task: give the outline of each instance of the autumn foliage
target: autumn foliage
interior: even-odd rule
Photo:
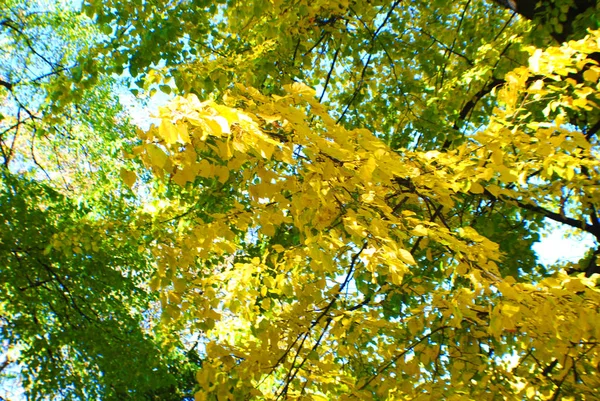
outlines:
[[[283,400],[332,400],[595,399],[600,382],[598,251],[593,249],[578,262],[541,266],[531,248],[548,222],[600,239],[599,128],[600,33],[595,2],[556,2],[528,10],[529,2],[317,2],[257,1],[211,5],[90,1],[83,8],[102,32],[88,50],[75,59],[80,78],[59,73],[47,85],[79,87],[90,78],[126,73],[106,94],[127,83],[138,98],[161,91],[171,97],[150,123],[136,128],[114,116],[114,126],[96,126],[78,120],[77,135],[96,139],[102,152],[89,156],[90,174],[77,174],[81,164],[74,155],[49,153],[55,140],[68,149],[77,147],[54,132],[44,136],[49,174],[15,129],[37,130],[40,124],[67,124],[67,111],[85,100],[59,98],[28,124],[14,117],[6,126],[20,155],[8,158],[9,141],[3,139],[3,196],[24,216],[43,213],[44,239],[24,231],[25,246],[5,235],[0,240],[10,272],[2,297],[20,306],[4,306],[2,336],[21,348],[32,366],[29,378],[46,366],[74,365],[67,377],[44,386],[31,379],[31,387],[83,399],[91,394],[108,399]],[[144,359],[137,375],[104,380],[119,369],[93,353],[97,343],[119,360]],[[59,332],[73,337],[65,344],[19,338],[21,332],[33,338],[40,330],[39,313]],[[75,315],[85,328],[110,327],[108,334],[83,334],[71,326]],[[115,346],[121,333],[135,333],[130,352]],[[16,218],[6,211],[0,222],[16,231]],[[5,86],[6,99],[19,100],[16,88]],[[66,349],[65,356],[47,359],[38,356]],[[42,185],[48,194],[34,195],[31,185]],[[64,176],[71,188],[55,184],[55,176]],[[90,291],[106,294],[94,301]],[[91,99],[90,109],[103,110]],[[15,272],[26,263],[27,273]]]

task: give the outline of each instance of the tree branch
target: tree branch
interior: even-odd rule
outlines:
[[[1,79],[0,80],[0,86],[4,86],[6,88],[10,91],[12,91],[13,86],[14,85],[10,83]]]
[[[336,122],[338,124],[342,121],[349,108],[353,103],[362,88],[366,71],[371,61],[373,55],[374,54],[370,52],[373,50],[377,36],[381,30],[387,23],[392,14],[395,9],[399,4],[402,0],[396,0],[392,5],[386,16],[381,24],[378,28],[373,34],[371,40],[368,58],[361,72],[360,79],[356,87],[350,100],[346,105],[342,113]]]
[[[333,71],[335,66],[336,62],[341,46],[336,49],[336,50],[334,54],[330,69],[329,69],[323,88],[323,90],[319,98],[319,102],[323,102],[322,101],[324,97]]]
[[[534,212],[557,222],[568,225],[572,227],[580,229],[590,233],[600,240],[600,231],[594,225],[569,217],[560,214],[546,209],[538,205],[534,205],[510,198],[506,198],[505,201],[511,201],[516,203],[521,208]],[[484,189],[484,194],[492,200],[500,200],[495,196],[486,189]]]
[[[593,136],[600,130],[600,119],[596,124],[589,129],[585,134],[586,139],[589,141],[590,141]]]
[[[374,374],[364,383],[358,388],[359,391],[365,388],[378,376],[399,360],[402,357],[416,347],[416,346],[432,336],[435,333],[445,329],[447,326],[441,326],[431,331],[431,332],[426,335],[415,341],[407,347],[400,353],[395,356],[389,361],[380,367],[375,374]]]
[[[278,395],[276,399],[279,399],[286,396],[290,385],[292,381],[296,376],[308,357],[309,356],[304,357],[298,366],[295,365],[305,342],[313,328],[318,325],[321,320],[328,314],[330,310],[340,298],[342,292],[349,282],[355,269],[355,266],[361,253],[365,250],[369,241],[365,241],[360,249],[352,256],[349,269],[344,280],[329,303],[311,324],[304,334],[299,336],[303,337],[299,345],[286,378],[284,386]],[[331,318],[329,316],[325,325],[315,345],[312,347],[311,352],[316,350],[331,322]],[[289,348],[286,352],[286,354],[289,352]]]

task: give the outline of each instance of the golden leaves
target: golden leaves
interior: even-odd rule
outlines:
[[[583,72],[583,78],[587,81],[591,82],[592,83],[596,83],[598,80],[600,76],[600,67],[596,66],[591,66]]]
[[[178,139],[178,132],[175,126],[167,118],[163,118],[159,126],[158,132],[160,136],[164,139],[167,145],[171,145],[175,143]]]
[[[408,251],[404,249],[398,249],[398,258],[405,263],[409,265],[416,265],[416,263],[411,253]]]
[[[124,168],[121,168],[120,173],[120,175],[124,183],[130,188],[132,188],[137,179],[137,175],[134,171],[130,171]]]
[[[163,149],[158,146],[154,144],[147,144],[145,147],[146,153],[149,157],[151,164],[159,168],[164,168],[169,158]]]
[[[561,186],[544,185],[557,177],[577,181],[581,168],[598,168],[583,135],[572,130],[560,119],[560,108],[580,109],[593,106],[590,85],[598,77],[587,72],[584,84],[564,81],[572,92],[568,96],[542,78],[531,81],[532,74],[551,74],[554,78],[571,69],[578,58],[551,51],[534,51],[528,67],[520,67],[507,75],[507,84],[498,93],[502,106],[488,126],[470,134],[464,143],[448,151],[395,151],[366,129],[349,130],[336,124],[310,88],[297,82],[285,87],[286,95],[268,97],[244,87],[228,95],[229,107],[191,97],[178,99],[163,115],[157,134],[149,133],[140,153],[149,165],[172,173],[169,179],[181,186],[194,182],[191,192],[211,199],[218,212],[206,207],[208,218],[186,217],[170,248],[193,255],[191,263],[173,259],[160,268],[163,279],[158,284],[175,288],[167,302],[192,305],[173,312],[173,320],[187,313],[200,321],[199,327],[218,344],[207,351],[213,359],[210,378],[197,378],[208,391],[218,391],[210,384],[220,374],[224,390],[236,376],[253,383],[265,397],[276,398],[276,388],[292,370],[305,380],[309,377],[325,389],[348,372],[331,355],[342,355],[355,363],[367,356],[348,344],[378,340],[377,354],[368,363],[375,372],[395,368],[398,375],[415,374],[435,361],[442,349],[437,339],[426,343],[435,330],[445,331],[443,338],[456,344],[456,351],[448,351],[446,373],[452,381],[468,380],[482,373],[470,366],[480,363],[482,344],[494,340],[502,352],[509,352],[505,339],[538,333],[537,341],[592,338],[595,329],[590,323],[593,314],[574,314],[581,301],[567,298],[573,294],[592,290],[580,281],[563,279],[528,285],[500,275],[498,264],[502,257],[499,245],[483,235],[487,230],[473,228],[461,213],[451,213],[457,204],[466,209],[470,198],[499,201],[559,197]],[[556,121],[538,121],[525,110],[527,95],[539,103],[551,95]],[[581,322],[577,334],[566,334],[558,314],[542,319],[555,310]],[[190,277],[187,287],[172,279],[174,271]],[[427,271],[440,280],[430,283],[415,276]],[[361,391],[366,379],[357,387],[352,379],[346,385],[349,393]],[[421,297],[424,305],[403,303],[406,296]],[[225,358],[233,354],[244,355],[237,364]],[[398,357],[397,347],[410,354],[412,359]],[[200,296],[187,289],[195,287],[203,291]],[[170,215],[186,215],[176,209]]]
[[[316,96],[316,91],[303,83],[299,82],[294,82],[294,83],[286,85],[283,86],[283,89],[287,92],[293,94],[304,95],[312,97]]]

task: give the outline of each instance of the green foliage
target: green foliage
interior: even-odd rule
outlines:
[[[2,160],[0,175],[0,258],[2,266],[0,329],[5,360],[2,370],[3,380],[15,372],[21,377],[30,399],[180,399],[194,389],[192,365],[183,351],[164,346],[160,334],[152,331],[157,297],[146,288],[152,272],[145,246],[149,239],[131,231],[131,215],[136,207],[130,192],[120,181],[119,170],[130,164],[121,155],[129,147],[135,134],[117,99],[115,80],[94,70],[96,62],[84,53],[99,38],[90,20],[68,7],[31,2],[9,2],[1,17],[0,36],[5,50],[0,58],[2,110],[0,145]]]
[[[96,227],[100,223],[84,208],[79,208],[63,196],[45,185],[5,174],[0,195],[2,231],[0,239],[0,262],[3,267],[1,337],[20,347],[27,386],[34,384],[34,397],[57,391],[66,399],[83,399],[88,398],[121,399],[145,393],[170,384],[157,346],[143,333],[141,323],[146,299],[139,288],[148,272],[146,261],[139,259],[136,245],[123,242],[125,236],[120,227]]]

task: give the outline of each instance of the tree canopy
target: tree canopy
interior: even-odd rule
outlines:
[[[417,1],[159,0],[147,1],[87,0],[80,4],[9,0],[0,14],[0,225],[0,335],[4,358],[0,366],[3,384],[16,374],[29,399],[104,400],[455,400],[470,399],[593,400],[600,385],[600,275],[600,141],[600,35],[597,2],[584,0],[522,1]],[[547,224],[557,224],[575,235],[588,233],[596,244],[580,261],[541,265],[532,247]],[[120,100],[131,95],[149,104],[158,92],[171,99],[139,128]]]

